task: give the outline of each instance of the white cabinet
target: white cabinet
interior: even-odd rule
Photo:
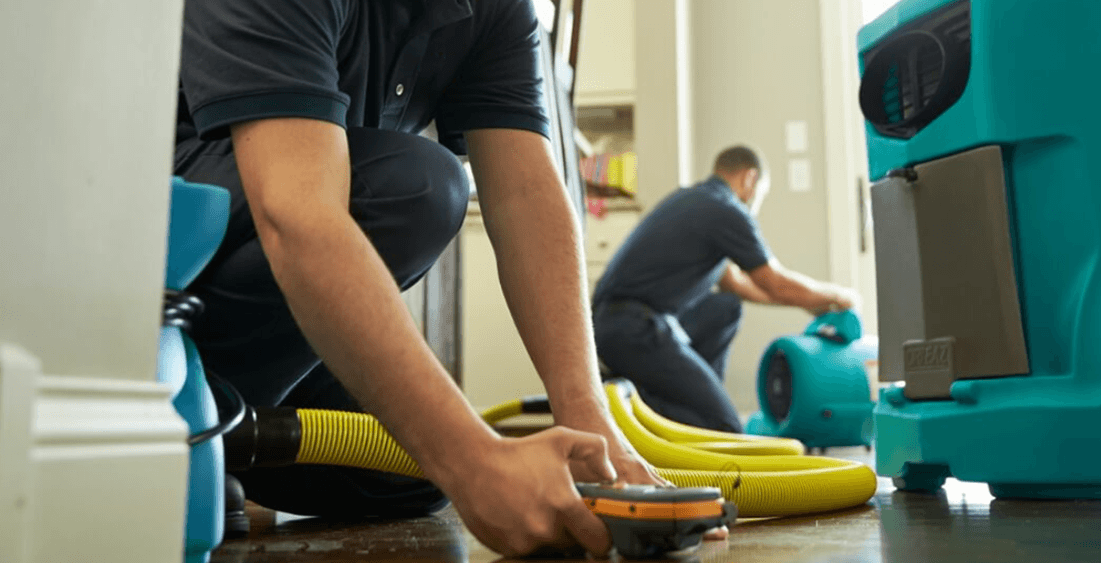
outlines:
[[[578,57],[575,102],[577,106],[600,106],[633,105],[635,98],[635,0],[600,0],[585,2],[583,10]]]
[[[585,250],[590,292],[592,291],[608,263],[639,221],[639,211],[632,207],[628,208],[610,210],[604,217],[598,218],[590,214],[586,214],[586,231]]]
[[[496,261],[480,214],[469,213],[461,232],[461,335],[462,387],[469,402],[478,410],[524,396],[545,393],[541,383],[508,310],[498,279]]]

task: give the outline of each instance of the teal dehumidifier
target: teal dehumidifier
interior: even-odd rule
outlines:
[[[905,490],[936,490],[948,476],[987,484],[995,497],[1056,498],[1101,498],[1101,269],[1101,180],[1092,173],[1091,164],[1101,153],[1101,112],[1095,112],[1099,79],[1093,69],[1101,58],[1101,2],[1034,0],[904,0],[861,30],[858,41],[861,70],[860,104],[866,118],[876,244],[881,380],[898,382],[881,392],[875,412],[877,471]]]
[[[760,410],[752,415],[745,427],[746,434],[797,438],[809,448],[856,446],[870,446],[873,438],[872,403],[866,363],[876,357],[875,338],[863,337],[860,319],[855,313],[847,311],[825,314],[813,320],[802,334],[779,337],[766,348],[759,364],[757,386]]]

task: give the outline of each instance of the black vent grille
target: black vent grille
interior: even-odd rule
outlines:
[[[776,349],[770,358],[767,370],[765,385],[765,393],[769,412],[778,423],[784,422],[789,417],[792,401],[792,379],[790,366],[785,354],[782,350]]]
[[[866,118],[883,134],[895,137],[910,138],[957,101],[962,94],[969,73],[971,33],[970,2],[965,1],[953,4],[899,29],[882,41],[880,45],[864,54],[865,71],[861,89],[861,104]]]

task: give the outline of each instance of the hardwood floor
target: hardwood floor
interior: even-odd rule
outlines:
[[[726,542],[708,542],[683,558],[698,563],[738,562],[743,563],[786,562],[800,563],[875,562],[927,563],[976,562],[1101,562],[1101,501],[1035,501],[993,500],[985,485],[950,481],[938,495],[896,492],[888,479],[880,479],[879,491],[867,506],[844,512],[796,518],[740,520]],[[228,541],[213,554],[212,563],[332,563],[386,561],[434,561],[472,563],[499,561],[499,557],[472,538],[452,508],[430,517],[403,521],[335,523],[277,513],[252,505],[250,509],[253,530],[248,538]],[[869,453],[853,449],[828,451],[827,455],[872,461]]]

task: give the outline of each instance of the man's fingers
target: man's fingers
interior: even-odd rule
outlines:
[[[604,556],[611,550],[611,539],[608,529],[600,518],[593,514],[587,505],[579,498],[563,510],[562,514],[565,519],[566,527],[569,532],[577,541],[583,547],[589,552],[597,556]]]
[[[563,428],[559,435],[560,444],[567,459],[571,462],[576,462],[584,464],[592,474],[596,475],[606,482],[614,482],[617,478],[617,473],[607,454],[607,447],[605,439],[600,435],[577,431]]]
[[[652,468],[648,468],[648,471],[651,478],[660,486],[673,488],[677,486],[673,484],[673,483],[662,477]]]

